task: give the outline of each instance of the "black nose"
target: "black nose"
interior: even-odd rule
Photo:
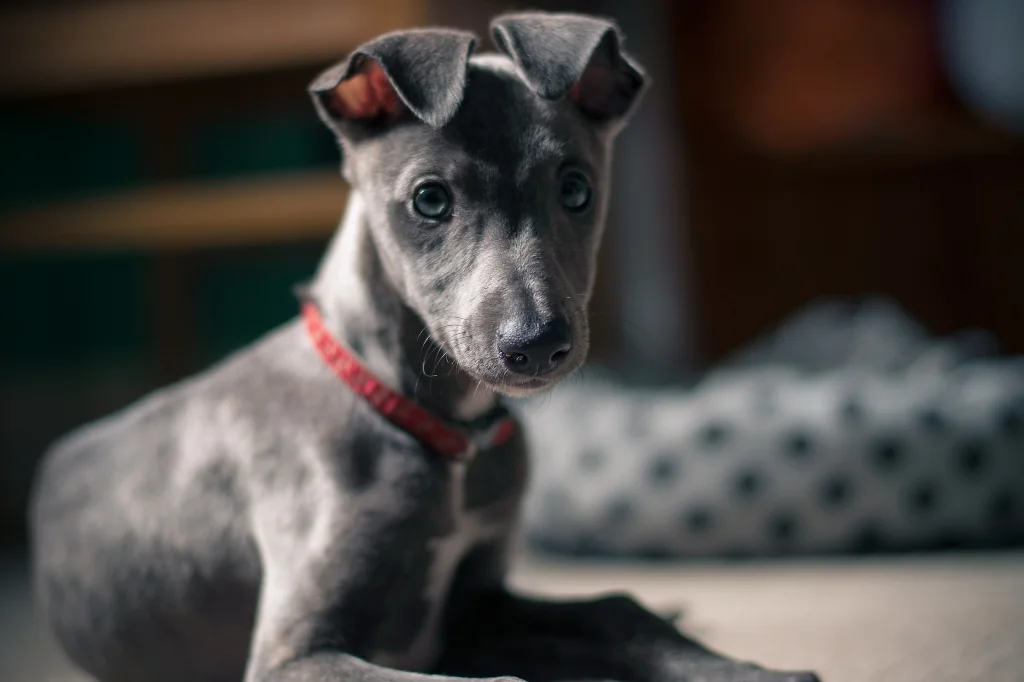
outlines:
[[[566,318],[558,317],[542,325],[526,326],[517,323],[504,325],[498,332],[498,350],[506,367],[516,373],[535,376],[553,370],[568,356],[572,341],[571,331]]]

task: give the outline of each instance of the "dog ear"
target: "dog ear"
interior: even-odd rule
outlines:
[[[587,116],[600,122],[625,120],[637,101],[647,81],[643,72],[621,49],[622,37],[616,25],[610,21],[581,15],[531,12],[504,15],[492,20],[491,30],[496,46],[511,58],[527,84],[542,98],[556,100],[568,95]]]
[[[337,132],[340,121],[352,120],[371,121],[392,119],[405,109],[435,129],[443,127],[456,112],[462,101],[466,82],[468,61],[475,46],[476,38],[472,33],[442,29],[420,29],[389,33],[359,47],[344,61],[330,68],[318,76],[308,88],[322,121]]]

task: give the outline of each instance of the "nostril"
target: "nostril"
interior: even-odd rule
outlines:
[[[565,318],[555,318],[548,322],[540,324],[530,321],[525,324],[519,321],[513,322],[503,325],[498,334],[498,349],[501,360],[507,369],[519,374],[532,375],[542,374],[553,369],[564,361],[569,355],[571,348],[571,331]]]
[[[510,352],[505,352],[503,354],[507,362],[513,365],[525,365],[529,363],[529,360],[528,356],[522,353]]]

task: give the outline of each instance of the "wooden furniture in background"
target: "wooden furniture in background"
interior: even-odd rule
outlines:
[[[692,251],[699,298],[699,328],[708,358],[718,360],[807,303],[821,296],[891,295],[934,331],[945,335],[973,325],[993,332],[1012,352],[1024,352],[1024,153],[1024,144],[976,142],[976,146],[959,149],[925,146],[779,158],[708,149],[692,153],[704,162],[691,173]]]
[[[700,31],[687,29],[692,48],[704,51],[700,102],[695,102],[732,131],[757,146],[779,152],[810,151],[839,139],[886,132],[903,134],[934,117],[936,106],[948,95],[941,81],[932,36],[930,0],[902,0],[898,2],[851,0],[720,0],[705,4]]]
[[[289,66],[316,64],[339,58],[364,41],[388,31],[425,23],[426,5],[418,0],[340,0],[300,3],[287,0],[174,2],[101,1],[39,5],[27,4],[0,12],[0,96],[27,96],[187,80],[275,70]]]
[[[131,249],[150,252],[324,240],[334,232],[345,203],[346,189],[336,169],[328,169],[230,180],[170,182],[94,198],[16,212],[4,216],[4,227],[0,234],[0,247],[13,250],[108,250]]]
[[[328,208],[341,209],[340,185],[325,174],[268,177],[244,183],[182,183],[180,149],[191,124],[210,114],[289,101],[306,107],[304,88],[312,74],[369,38],[398,27],[420,25],[425,19],[424,3],[413,0],[349,0],[301,5],[279,0],[244,3],[216,0],[199,3],[98,2],[16,7],[0,13],[0,96],[7,104],[42,111],[53,110],[116,113],[149,132],[147,155],[152,185],[116,196],[41,208],[1,217],[0,244],[20,248],[102,248],[229,245],[303,238],[323,239],[335,227],[337,214],[330,216]]]
[[[83,200],[62,201],[0,215],[0,245],[7,253],[74,252],[85,250],[133,250],[150,260],[149,308],[153,309],[151,339],[160,376],[167,381],[196,370],[191,254],[212,248],[236,250],[251,246],[325,241],[336,227],[346,196],[336,166],[233,179],[190,178],[185,149],[198,124],[274,107],[313,116],[304,89],[316,72],[379,33],[425,23],[426,7],[420,0],[343,0],[327,3],[297,3],[281,0],[248,3],[214,0],[200,3],[108,1],[35,5],[24,3],[0,12],[0,94],[3,104],[34,116],[53,113],[112,118],[143,132],[144,177],[141,186]]]
[[[771,21],[758,23],[767,8],[752,0],[724,0],[720,3],[682,2],[676,14],[680,107],[684,115],[691,220],[686,264],[695,269],[697,325],[706,361],[719,360],[813,299],[826,296],[892,295],[935,332],[948,333],[973,325],[992,331],[1010,351],[1024,354],[1024,178],[1024,140],[991,128],[965,111],[919,66],[935,62],[924,27],[913,23],[927,20],[927,2],[879,3],[854,0],[785,0]],[[917,67],[886,69],[869,50],[889,32],[904,36],[918,52],[905,52],[906,44],[887,45]],[[831,47],[815,36],[815,17],[824,22],[833,38]],[[901,96],[899,87],[910,84],[913,91]],[[796,10],[815,6],[806,16]],[[888,25],[879,18],[897,15]],[[788,36],[784,44],[772,32]]]
[[[212,272],[245,272],[248,266],[292,274],[300,262],[314,265],[317,249],[335,229],[346,199],[332,140],[323,132],[324,151],[307,164],[295,153],[284,164],[260,166],[267,154],[236,178],[226,171],[245,164],[224,163],[198,169],[194,152],[235,121],[245,125],[268,112],[285,117],[279,132],[298,126],[301,144],[321,145],[303,132],[308,128],[321,131],[305,91],[315,74],[363,42],[389,30],[425,24],[427,8],[422,0],[243,1],[151,2],[138,0],[36,3],[25,0],[0,8],[0,101],[6,121],[45,121],[33,133],[83,121],[125,133],[141,165],[123,185],[87,199],[52,192],[44,204],[0,207],[0,248],[6,264],[41,263],[46,273],[81,273],[80,265],[110,262],[109,251],[132,254],[114,259],[141,264],[143,294],[127,291],[109,306],[132,306],[119,312],[140,326],[141,349],[133,341],[84,357],[68,346],[49,358],[5,357],[0,407],[8,411],[0,426],[0,541],[23,540],[25,500],[38,455],[63,432],[202,367],[213,351],[224,352],[223,340],[204,328],[218,290],[207,290]],[[55,304],[72,307],[71,322],[94,311],[72,295],[75,283],[62,280],[37,292],[9,286],[4,303],[20,311],[27,306],[49,312]],[[268,292],[259,289],[236,307],[264,313],[270,326],[290,303],[284,281],[275,309],[260,298]],[[88,338],[48,319],[22,334]],[[47,178],[45,163],[62,163],[59,145],[40,151],[34,171]],[[105,154],[102,142],[88,146],[88,154]],[[256,134],[254,144],[273,143]]]

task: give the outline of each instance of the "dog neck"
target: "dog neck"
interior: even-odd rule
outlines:
[[[320,308],[327,329],[353,351],[378,378],[440,417],[450,421],[471,421],[494,407],[496,399],[492,391],[462,371],[429,334],[425,322],[404,301],[386,273],[370,231],[365,204],[357,191],[352,191],[343,221],[320,266],[311,288],[311,294]]]

